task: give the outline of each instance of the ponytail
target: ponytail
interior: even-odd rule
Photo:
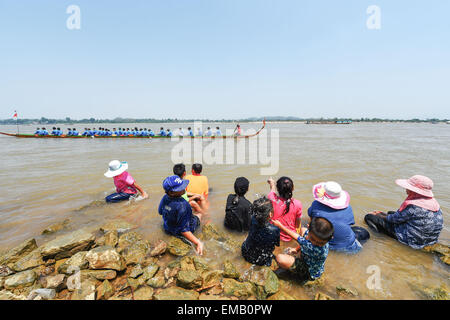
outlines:
[[[286,206],[283,215],[287,214],[289,212],[291,203],[292,202],[293,190],[294,187],[292,179],[284,176],[280,178],[277,181],[276,185],[279,196],[285,199],[285,204]]]

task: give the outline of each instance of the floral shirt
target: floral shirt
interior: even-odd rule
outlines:
[[[426,246],[431,245],[436,243],[443,227],[443,218],[441,210],[435,212],[413,205],[409,205],[402,211],[398,211],[392,214],[388,214],[386,220],[394,225],[395,235],[400,242],[409,246],[415,249],[420,249]]]
[[[305,262],[308,267],[311,278],[315,279],[320,277],[324,271],[324,267],[325,261],[328,255],[329,249],[329,245],[328,243],[321,247],[313,245],[309,240],[305,239],[309,231],[305,231],[304,237],[299,236],[297,240],[301,248],[301,254],[302,258]]]

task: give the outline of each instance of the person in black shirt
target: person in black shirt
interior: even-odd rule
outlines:
[[[251,217],[251,203],[244,196],[249,188],[249,180],[244,177],[238,177],[235,182],[234,185],[235,194],[230,194],[227,199],[225,211],[225,215],[224,224],[228,229],[235,230],[240,232],[244,231],[248,231],[250,227]]]
[[[249,233],[247,238],[243,243],[241,249],[242,255],[246,261],[259,266],[271,266],[274,257],[273,252],[276,246],[280,246],[280,229],[269,222],[273,214],[273,209],[272,202],[265,196],[254,201],[252,207],[252,215]]]

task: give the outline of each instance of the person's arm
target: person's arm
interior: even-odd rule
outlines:
[[[271,178],[269,178],[267,182],[268,182],[270,188],[270,192],[274,192],[275,194],[276,190],[276,185],[274,180],[271,176]]]
[[[181,234],[187,239],[196,245],[196,252],[200,255],[202,255],[203,251],[203,244],[198,238],[194,236],[192,232],[188,231],[186,232],[182,232]]]
[[[133,186],[143,195],[141,196],[145,199],[146,198],[148,198],[148,194],[135,182],[134,181]]]
[[[411,212],[410,214],[410,210],[413,209],[409,206],[402,211],[398,211],[392,214],[386,215],[385,218],[387,221],[395,224],[399,224],[404,223],[409,220],[413,218]]]
[[[292,238],[296,240],[300,235],[297,233],[289,229],[282,225],[280,221],[276,220],[272,221],[273,224],[274,225],[280,228],[281,230]]]

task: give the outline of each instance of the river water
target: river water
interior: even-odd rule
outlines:
[[[168,238],[162,231],[161,218],[156,211],[163,193],[161,181],[172,172],[172,150],[178,143],[169,140],[147,139],[22,139],[0,136],[1,161],[0,178],[0,251],[8,249],[31,237],[35,237],[39,244],[56,236],[41,236],[41,231],[51,224],[70,217],[72,229],[88,226],[96,227],[111,219],[122,218],[139,225],[138,232],[142,232],[150,241]],[[307,222],[307,210],[313,200],[311,190],[315,183],[331,180],[339,182],[350,194],[357,225],[366,227],[363,218],[365,213],[372,210],[396,210],[405,197],[405,191],[394,183],[395,178],[407,178],[415,174],[426,175],[434,181],[434,193],[442,208],[445,226],[439,240],[447,245],[450,241],[450,230],[448,224],[450,217],[450,124],[354,123],[350,125],[307,125],[303,123],[268,123],[266,130],[273,138],[279,132],[279,151],[271,156],[279,158],[279,171],[273,174],[274,178],[284,175],[291,177],[295,185],[294,197],[303,203],[303,222]],[[356,289],[359,293],[356,299],[422,299],[417,287],[430,287],[449,286],[449,267],[440,262],[436,256],[411,249],[385,236],[371,232],[371,238],[357,256],[330,252],[325,267],[325,284],[321,291],[337,298],[335,287],[341,285]],[[204,164],[204,174],[208,176],[210,187],[210,219],[222,228],[226,198],[233,190],[234,178],[245,175],[251,182],[247,198],[252,201],[259,195],[268,193],[267,175],[261,175],[261,167],[268,166],[258,163],[249,165],[248,156],[245,164]],[[109,161],[116,159],[129,162],[129,171],[136,180],[149,194],[149,200],[106,205],[101,200],[114,191],[113,182],[103,176]],[[212,240],[205,243],[205,258],[218,268],[225,259],[231,259],[243,273],[249,266],[240,255],[226,250],[218,243]],[[311,299],[314,295],[313,290],[288,281],[283,283],[284,290],[300,299]],[[381,288],[377,289],[367,285],[372,268],[379,270]],[[20,126],[20,133],[33,133],[36,126]],[[97,124],[111,129],[115,126],[135,127],[134,124]],[[0,126],[0,131],[16,133],[16,126]],[[242,124],[243,129],[259,129],[260,123]],[[231,237],[241,243],[245,235],[231,233]],[[154,129],[166,124],[136,125]],[[172,129],[193,124],[169,124]],[[220,129],[230,128],[234,125],[222,123]],[[269,140],[270,152],[277,149]],[[79,131],[86,125],[75,125]],[[275,252],[283,250],[284,245]]]

